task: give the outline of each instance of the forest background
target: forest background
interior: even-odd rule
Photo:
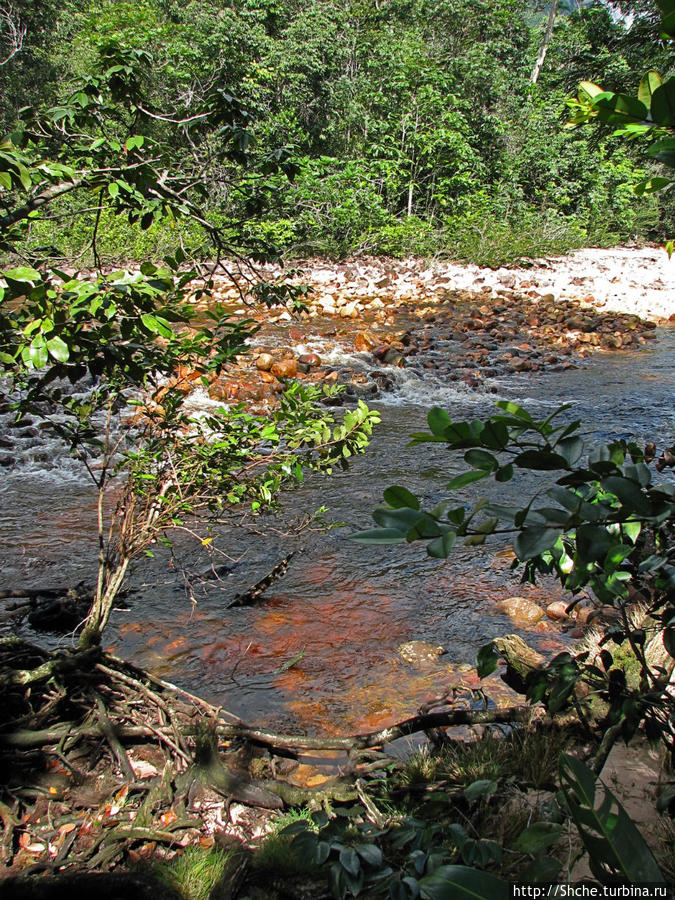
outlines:
[[[248,113],[253,143],[246,147],[249,169],[232,178],[232,167],[212,167],[200,185],[210,221],[225,233],[227,245],[266,256],[445,254],[494,266],[523,257],[638,239],[661,239],[672,235],[675,206],[668,193],[636,199],[630,186],[650,174],[642,147],[610,134],[604,125],[564,130],[569,111],[564,104],[583,79],[635,95],[641,73],[653,68],[667,76],[673,54],[659,38],[658,8],[651,0],[631,0],[627,3],[561,2],[554,10],[518,0],[357,0],[353,2],[274,0],[109,2],[16,0],[6,11],[0,72],[0,132],[16,134],[22,107],[56,103],[94,69],[100,51],[111,41],[150,52],[143,64],[143,94],[148,112],[138,133],[173,143],[177,170],[193,149],[190,129],[151,115],[171,99],[189,119],[214,89],[231,93]],[[36,259],[79,257],[83,264],[92,263],[91,236],[96,214],[89,197],[72,194],[31,223],[29,245]],[[107,261],[159,258],[177,242],[174,223],[159,219],[144,228],[104,209],[98,227],[98,253]],[[181,241],[199,256],[202,236],[194,222],[181,225]],[[22,26],[20,51],[12,53],[8,22]],[[548,52],[533,84],[533,71],[544,42]],[[271,158],[284,163],[276,172],[260,163]],[[60,227],[74,213],[66,236]]]

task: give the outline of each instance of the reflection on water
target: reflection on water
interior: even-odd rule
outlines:
[[[472,667],[477,648],[491,638],[514,630],[513,622],[494,608],[497,601],[517,593],[545,604],[558,596],[555,584],[520,585],[506,558],[462,548],[446,563],[433,562],[411,547],[366,547],[348,542],[349,533],[371,525],[370,511],[381,502],[382,490],[392,483],[404,484],[433,504],[443,495],[443,485],[466,465],[459,459],[450,459],[440,445],[408,448],[408,433],[425,428],[425,406],[440,399],[455,419],[489,414],[495,395],[436,385],[433,392],[401,376],[401,391],[378,403],[384,420],[367,455],[355,460],[349,473],[326,478],[314,477],[284,500],[282,516],[256,522],[255,529],[223,533],[216,540],[237,563],[230,576],[196,587],[196,607],[187,599],[182,578],[165,555],[140,563],[132,577],[132,609],[115,613],[107,639],[115,651],[204,696],[252,722],[280,729],[343,732],[378,728],[414,713],[420,703],[449,689],[453,684],[478,685]],[[622,437],[673,442],[675,330],[661,331],[653,349],[637,354],[598,355],[581,370],[519,376],[492,383],[499,395],[525,404],[536,413],[547,414],[563,400],[575,404],[566,416],[583,420],[602,439]],[[87,483],[70,475],[60,478],[58,466],[45,473],[32,466],[5,472],[0,485],[2,586],[71,584],[94,575],[94,497]],[[226,609],[233,597],[263,576],[292,549],[298,550],[283,578],[252,609]],[[331,520],[348,523],[325,534],[307,530],[296,536],[282,534],[291,521],[326,505]],[[411,639],[443,644],[448,653],[418,668],[404,662],[396,648]],[[555,651],[564,639],[557,627],[545,620],[520,633],[542,651]],[[522,483],[498,486],[505,502],[526,492]],[[186,553],[195,571],[204,571],[210,560],[191,549]],[[489,692],[506,691],[494,680]]]

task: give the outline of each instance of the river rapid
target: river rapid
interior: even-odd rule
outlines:
[[[466,465],[437,445],[408,448],[408,434],[423,429],[429,406],[442,406],[456,419],[488,415],[496,398],[512,399],[543,417],[564,402],[574,406],[565,416],[587,423],[589,439],[629,438],[640,442],[672,443],[675,433],[674,392],[675,328],[661,326],[643,349],[591,355],[575,367],[484,376],[478,384],[451,380],[432,366],[384,367],[392,384],[370,402],[383,416],[367,454],[354,460],[347,473],[312,478],[282,499],[281,512],[217,534],[213,544],[223,548],[227,559],[178,543],[189,574],[229,561],[232,572],[215,581],[192,582],[195,604],[187,596],[184,574],[161,553],[136,565],[130,579],[129,608],[115,612],[105,639],[108,648],[255,724],[285,731],[344,733],[384,726],[414,713],[422,702],[456,685],[478,686],[473,667],[477,648],[495,636],[515,631],[544,653],[553,653],[570,639],[561,627],[545,618],[533,626],[514,622],[495,608],[498,600],[518,594],[545,606],[561,594],[554,584],[523,586],[511,569],[506,547],[459,548],[447,562],[430,561],[418,547],[367,547],[348,541],[349,534],[372,525],[371,514],[389,484],[403,484],[433,502],[443,497],[443,485]],[[0,472],[0,588],[70,585],[93,578],[95,570],[95,495],[77,464],[45,441],[38,423],[28,423],[7,448]],[[296,341],[298,353],[315,352],[337,369],[366,373],[372,363],[364,354],[322,339],[318,328],[311,339]],[[237,593],[250,587],[293,550],[286,574],[251,608],[226,608]],[[447,652],[435,659],[407,662],[396,648],[416,639],[442,646]],[[72,639],[34,633],[27,623],[3,625],[50,647]],[[320,507],[330,530],[298,526]],[[504,498],[522,496],[528,485],[517,482],[498,487]],[[505,687],[493,679],[488,686],[495,700],[504,699]],[[194,404],[212,402],[196,394]]]

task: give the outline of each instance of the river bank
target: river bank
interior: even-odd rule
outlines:
[[[522,293],[532,300],[552,293],[556,299],[578,301],[584,306],[591,306],[604,311],[631,314],[661,324],[675,318],[675,263],[662,247],[617,247],[613,248],[584,248],[563,256],[524,261],[521,267],[491,268],[442,260],[413,258],[402,260],[362,257],[338,263],[315,259],[291,261],[289,268],[297,268],[303,278],[320,290],[331,285],[342,291],[350,288],[357,296],[391,294],[401,297],[430,298],[435,290],[490,292],[494,296],[510,291]],[[268,271],[278,276],[280,269],[272,266]]]

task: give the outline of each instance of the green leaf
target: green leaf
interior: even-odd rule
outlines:
[[[476,469],[484,471],[489,473],[494,471],[499,467],[499,463],[496,457],[492,454],[480,449],[471,449],[463,456],[466,463]]]
[[[583,562],[599,562],[603,560],[613,543],[613,538],[604,527],[587,524],[578,527],[576,533],[577,554]]]
[[[511,890],[508,883],[485,872],[467,866],[455,865],[446,865],[438,868],[432,873],[419,880],[419,885],[422,897],[426,900],[508,900],[511,896]]]
[[[350,875],[357,876],[361,867],[360,864],[359,858],[355,850],[349,847],[344,847],[340,850],[339,857],[340,864]]]
[[[633,188],[634,193],[638,196],[657,192],[663,189],[672,183],[673,179],[660,176],[653,176],[642,181],[636,184]]]
[[[444,437],[445,430],[451,423],[451,419],[447,412],[438,407],[434,407],[428,412],[427,420],[432,434],[438,437]]]
[[[569,466],[575,465],[582,455],[584,448],[584,442],[579,436],[572,436],[560,440],[556,445],[557,452],[565,459]]]
[[[404,507],[397,509],[392,509],[389,507],[377,507],[372,515],[376,523],[384,528],[390,528],[397,529],[403,534],[423,519],[426,515],[420,511]]]
[[[654,92],[652,96],[651,113],[653,120],[659,124],[671,127],[675,127],[675,77],[671,77],[660,85]]]
[[[529,450],[521,453],[513,459],[513,463],[520,468],[527,468],[539,471],[547,471],[568,468],[568,463],[565,457],[560,454],[545,450]]]
[[[664,884],[663,876],[651,851],[627,813],[609,789],[596,779],[593,773],[579,759],[562,753],[559,762],[559,772],[561,789],[588,853],[591,870],[601,883],[615,883],[617,877],[630,884]],[[604,795],[601,803],[596,800],[596,790],[599,786]]]
[[[552,548],[562,533],[561,529],[533,527],[525,527],[514,539],[513,546],[517,556],[521,560],[527,560],[539,555],[543,552]]]
[[[496,670],[501,656],[494,643],[492,642],[481,647],[477,653],[476,664],[477,673],[480,679],[487,677]]]
[[[455,477],[448,483],[447,488],[449,490],[458,490],[472,483],[485,478],[490,474],[489,471],[483,470],[473,471],[464,473]]]
[[[486,779],[480,779],[473,782],[465,788],[464,793],[465,798],[469,803],[473,803],[480,799],[493,794],[497,792],[499,786],[497,781]]]
[[[25,282],[34,283],[41,280],[41,276],[39,272],[32,268],[28,267],[20,267],[12,269],[0,271],[0,275],[4,278],[19,282]]]
[[[47,341],[46,346],[51,356],[59,362],[64,363],[68,361],[70,355],[71,354],[67,345],[60,337],[56,336]]]
[[[383,859],[382,852],[379,847],[373,844],[361,844],[355,846],[355,850],[364,862],[373,867],[378,867],[382,865]]]
[[[11,190],[12,184],[11,177],[9,173],[4,171],[0,171],[0,186],[7,190]]]
[[[384,499],[391,507],[395,509],[404,507],[408,507],[416,510],[420,510],[420,504],[418,498],[405,488],[400,486],[395,485],[389,487],[385,490],[383,495]]]
[[[616,495],[620,501],[622,506],[627,510],[641,516],[649,516],[651,512],[651,505],[648,498],[643,491],[639,484],[629,479],[616,476],[611,476],[602,480],[602,487],[606,490]]]
[[[514,845],[515,849],[525,853],[535,854],[545,850],[557,842],[563,827],[559,824],[548,822],[537,822],[521,833]]]
[[[391,544],[400,543],[405,541],[405,535],[401,533],[398,529],[390,528],[384,528],[380,529],[374,529],[363,531],[349,537],[350,540],[360,543],[367,544]]]
[[[648,118],[648,110],[644,103],[625,94],[618,93],[609,95],[597,97],[594,102],[599,118],[607,123],[622,125],[629,122],[645,122]],[[653,110],[654,98],[652,104],[652,116]]]
[[[457,533],[453,530],[445,532],[440,536],[431,541],[427,546],[427,552],[429,556],[443,559],[448,557],[455,545],[457,538]]]
[[[652,96],[655,90],[662,85],[662,81],[661,76],[655,71],[648,71],[643,75],[638,88],[638,99],[644,104],[647,109],[651,109]]]
[[[524,409],[511,401],[496,401],[495,405],[521,421],[528,424],[533,424],[532,416]]]

